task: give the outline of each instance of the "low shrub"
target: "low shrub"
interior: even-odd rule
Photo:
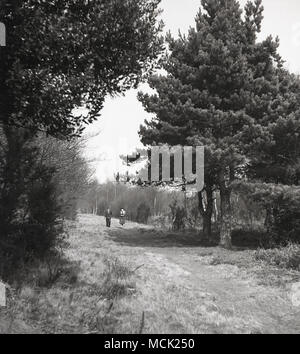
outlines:
[[[300,243],[300,186],[294,186],[269,183],[251,183],[239,182],[234,185],[235,190],[247,197],[251,202],[256,203],[259,208],[264,210],[264,227],[266,231],[265,243],[268,243],[267,247],[284,246],[290,243]]]
[[[271,249],[259,249],[256,251],[254,256],[256,260],[267,262],[269,264],[282,268],[292,269],[296,270],[300,270],[300,245],[291,243],[284,247],[277,248]]]
[[[174,199],[172,203],[169,206],[171,212],[170,214],[172,222],[172,230],[178,231],[181,230],[185,229],[186,225],[186,220],[187,216],[185,207],[183,205],[179,205],[177,199]]]
[[[148,222],[148,220],[151,214],[150,206],[146,203],[145,202],[141,202],[138,206],[137,208],[136,217],[136,221],[139,223],[147,224]]]
[[[134,271],[130,268],[129,264],[122,262],[119,258],[113,257],[103,259],[104,261],[105,269],[103,273],[104,279],[102,286],[101,294],[105,299],[111,300],[125,296],[129,294],[129,292],[135,289],[135,285],[130,281],[130,277],[133,275]]]
[[[268,243],[269,236],[266,231],[257,229],[256,230],[246,229],[234,229],[231,234],[232,238],[232,244],[235,246],[240,247],[255,248],[262,247],[266,247]]]

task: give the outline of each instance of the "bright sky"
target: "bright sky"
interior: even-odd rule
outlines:
[[[125,172],[127,168],[123,166],[119,158],[120,154],[126,154],[132,152],[137,147],[141,147],[138,135],[139,126],[152,115],[145,113],[142,106],[136,97],[139,90],[146,91],[150,89],[144,84],[137,90],[129,90],[124,97],[111,98],[107,98],[99,120],[87,128],[86,134],[94,134],[100,132],[99,134],[89,139],[86,148],[86,154],[88,158],[94,160],[93,165],[96,171],[96,176],[101,183],[113,177],[115,172]],[[281,42],[280,49],[280,53],[286,62],[286,66],[291,71],[300,74],[300,0],[263,0],[263,4],[265,8],[263,25],[261,38],[264,38],[270,34],[274,36],[278,35]],[[179,28],[182,33],[186,33],[189,27],[194,25],[194,19],[200,5],[200,0],[161,0],[161,7],[163,10],[162,18],[165,24],[165,31],[169,30],[176,36]],[[246,0],[240,0],[241,5],[245,5]]]

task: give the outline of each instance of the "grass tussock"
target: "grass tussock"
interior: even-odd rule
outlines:
[[[102,296],[107,299],[112,300],[128,295],[130,295],[135,292],[135,283],[131,279],[134,272],[128,263],[120,260],[120,259],[114,256],[106,256],[103,260],[105,267],[103,274],[103,278],[104,280],[102,284],[101,291]]]
[[[58,259],[54,258],[45,262],[41,262],[34,265],[29,273],[30,274],[23,283],[9,289],[8,306],[0,312],[0,333],[113,333],[120,319],[113,309],[118,308],[118,301],[122,298],[132,295],[135,291],[135,284],[131,279],[135,271],[129,263],[113,255],[103,253],[101,257],[103,271],[98,278],[98,282],[90,283],[83,280],[79,275],[81,271],[80,262],[72,262],[65,258]]]
[[[260,249],[255,252],[255,260],[263,261],[271,265],[277,266],[277,267],[296,270],[300,270],[300,245],[291,243],[285,247],[276,248],[272,249]]]

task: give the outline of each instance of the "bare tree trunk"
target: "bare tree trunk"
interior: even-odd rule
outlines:
[[[205,192],[203,191],[198,192],[199,210],[201,215],[203,219],[203,237],[205,241],[212,242],[211,221],[213,210],[213,194],[212,187],[210,186],[206,186],[205,190],[206,194],[206,203],[204,203],[204,198],[203,194]]]
[[[272,208],[271,206],[267,206],[266,209],[266,214],[265,218],[264,225],[267,231],[267,233],[271,233],[269,232],[271,231],[274,220],[273,214],[272,212]]]
[[[213,198],[212,196],[213,200],[213,221],[216,223],[218,221],[218,217],[219,215],[217,203],[216,192],[213,192]]]

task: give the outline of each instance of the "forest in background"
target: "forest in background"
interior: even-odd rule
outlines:
[[[120,182],[109,182],[101,184],[94,180],[88,184],[86,191],[81,197],[78,202],[78,210],[80,213],[97,215],[104,217],[106,208],[110,207],[114,218],[119,218],[120,208],[125,208],[127,214],[126,218],[127,220],[149,225],[161,229],[177,231],[193,231],[199,235],[199,239],[205,243],[205,239],[202,232],[203,226],[203,220],[199,208],[199,202],[197,193],[194,188],[188,186],[186,191],[182,191],[181,188],[168,186],[163,187],[151,186],[144,187]],[[232,236],[234,246],[251,247],[270,247],[272,244],[277,245],[291,241],[288,237],[284,236],[278,242],[273,240],[271,234],[267,230],[267,213],[263,205],[258,202],[253,200],[243,193],[235,191],[232,196],[233,217]],[[213,240],[213,244],[218,244],[219,240],[220,202],[220,194],[215,192],[212,218]],[[204,197],[202,201],[205,209],[207,201]],[[293,241],[297,241],[297,236]]]

